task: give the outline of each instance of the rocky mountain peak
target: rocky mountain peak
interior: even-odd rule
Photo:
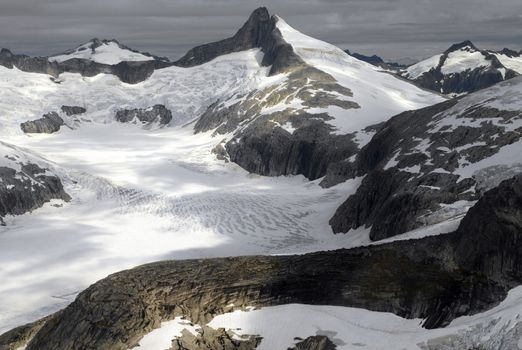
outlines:
[[[456,51],[466,49],[466,51],[474,52],[480,50],[469,40],[465,40],[465,41],[458,43],[454,44],[443,53],[447,54]]]
[[[258,47],[263,47],[267,39],[270,35],[275,26],[275,18],[271,17],[266,7],[260,7],[254,10],[242,27],[232,37],[219,41],[195,47],[187,52],[187,54],[174,63],[183,67],[190,67],[205,63],[221,55],[245,50]]]

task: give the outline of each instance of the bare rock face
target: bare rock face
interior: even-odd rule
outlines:
[[[62,106],[61,109],[67,116],[71,116],[85,113],[87,111],[84,107],[76,106]]]
[[[336,350],[337,348],[335,344],[326,336],[317,335],[319,336],[311,336],[297,343],[295,347],[287,349],[290,350]]]
[[[139,109],[121,110],[117,111],[116,116],[116,120],[122,123],[128,123],[137,120],[143,124],[150,124],[157,123],[161,125],[167,125],[172,119],[172,115],[170,110],[169,110],[163,105],[158,104],[153,106],[146,109]]]
[[[444,326],[456,317],[481,312],[495,305],[506,296],[508,290],[522,282],[522,250],[517,243],[522,233],[522,176],[518,176],[487,192],[469,212],[456,232],[412,241],[397,241],[389,244],[293,256],[263,256],[160,262],[146,265],[114,274],[96,283],[81,293],[73,303],[47,321],[29,344],[27,349],[127,349],[137,344],[142,336],[166,321],[183,315],[196,324],[205,324],[216,315],[230,311],[230,303],[236,308],[251,306],[258,307],[291,303],[322,304],[358,307],[379,311],[392,312],[406,318],[424,318],[424,327],[431,328]],[[181,341],[182,349],[200,349],[187,338]],[[308,343],[329,345],[328,340],[309,338]],[[217,339],[224,339],[228,336],[217,330]],[[214,344],[207,339],[205,344]]]
[[[61,126],[65,125],[64,120],[55,112],[46,113],[42,118],[32,121],[25,122],[20,125],[23,132],[26,133],[54,133],[60,130]]]

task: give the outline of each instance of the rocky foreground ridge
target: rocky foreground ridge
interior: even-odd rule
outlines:
[[[522,175],[503,182],[497,187],[487,192],[468,213],[454,233],[411,241],[399,241],[382,245],[293,256],[264,256],[157,262],[114,274],[96,283],[81,293],[73,303],[41,324],[16,329],[0,337],[1,349],[11,349],[22,344],[35,333],[26,349],[127,349],[137,344],[144,334],[159,326],[161,322],[183,316],[197,324],[206,324],[215,316],[236,308],[257,307],[295,303],[341,305],[391,312],[407,318],[423,318],[425,328],[443,327],[456,317],[480,312],[498,304],[506,295],[507,291],[522,282],[522,249],[518,243],[522,229]]]

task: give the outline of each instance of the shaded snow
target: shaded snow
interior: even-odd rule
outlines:
[[[442,54],[439,54],[426,59],[408,67],[406,70],[407,77],[411,79],[415,79],[421,76],[425,73],[430,71],[431,69],[435,69],[438,67]]]

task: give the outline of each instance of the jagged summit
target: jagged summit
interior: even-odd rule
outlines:
[[[452,45],[443,53],[447,54],[455,51],[462,50],[467,48],[468,50],[466,51],[471,51],[471,52],[475,51],[479,51],[479,50],[470,40],[466,40]]]
[[[270,15],[266,7],[261,7],[254,10],[242,27],[232,37],[215,42],[197,46],[188,51],[187,54],[174,63],[179,66],[189,67],[205,63],[221,55],[245,50],[253,48],[263,47],[268,39],[274,27],[275,20]]]

